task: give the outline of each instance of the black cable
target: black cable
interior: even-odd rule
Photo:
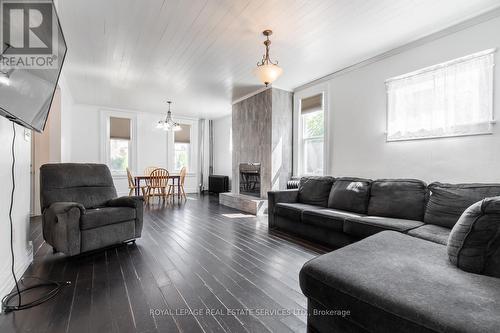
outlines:
[[[13,134],[12,144],[11,149],[12,160],[11,171],[12,187],[10,199],[9,215],[10,229],[10,239],[11,261],[11,271],[13,278],[15,282],[16,289],[19,296],[18,302],[18,306],[21,306],[21,295],[18,282],[15,273],[15,260],[13,244],[13,227],[12,214],[14,198],[15,188],[15,140],[16,136],[15,123],[12,122]]]
[[[30,308],[40,304],[52,298],[65,286],[70,284],[70,282],[61,282],[48,280],[46,281],[36,277],[29,277],[40,280],[41,282],[32,286],[20,290],[18,281],[15,272],[15,260],[13,238],[13,228],[12,213],[14,201],[15,185],[15,143],[16,135],[15,124],[12,122],[13,136],[11,149],[12,159],[11,173],[12,183],[12,187],[10,199],[9,217],[10,227],[10,239],[11,261],[11,270],[12,276],[15,282],[16,292],[13,292],[5,296],[2,300],[2,308],[5,313],[13,311],[21,310]],[[25,304],[22,304],[21,295],[25,292],[41,287],[48,287],[53,286],[51,290],[34,300]],[[18,297],[18,301],[17,305],[9,305],[9,302],[16,296]],[[24,277],[22,281],[28,277]]]

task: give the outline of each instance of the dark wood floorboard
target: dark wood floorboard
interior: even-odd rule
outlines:
[[[43,241],[40,218],[33,218],[30,233],[34,248],[34,260],[24,275],[70,282],[55,298],[37,307],[19,312],[0,315],[0,332],[141,332],[306,332],[306,299],[299,290],[298,273],[304,263],[327,250],[282,234],[268,231],[267,216],[257,217],[249,216],[234,218],[230,214],[240,213],[230,208],[218,205],[218,197],[208,196],[190,196],[187,202],[180,204],[154,202],[145,208],[143,236],[134,243],[73,257],[52,253],[52,248]],[[34,283],[36,279],[26,279],[25,284]]]

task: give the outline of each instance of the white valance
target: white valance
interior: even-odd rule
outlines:
[[[493,117],[493,81],[494,49],[481,52],[390,79],[386,81],[388,101],[387,126],[387,140],[391,141],[477,134],[491,133],[491,129]]]

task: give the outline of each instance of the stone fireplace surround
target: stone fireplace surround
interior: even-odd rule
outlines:
[[[292,174],[292,143],[293,121],[293,93],[275,88],[269,88],[265,90],[233,104],[232,111],[232,193],[220,193],[220,203],[257,215],[266,209],[262,208],[267,204],[267,192],[273,190],[286,189],[286,184]],[[240,164],[257,162],[261,164],[260,175],[260,198],[240,194]]]
[[[261,163],[261,198],[267,198],[267,192],[272,189],[286,189],[286,183],[291,176],[292,168],[293,94],[283,90],[270,88],[234,104],[232,110],[232,137],[233,145],[232,158],[233,172],[232,177],[234,185],[232,189],[235,194],[239,192],[239,163],[257,162]]]

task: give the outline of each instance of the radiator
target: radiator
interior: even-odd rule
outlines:
[[[228,192],[229,190],[229,178],[228,176],[216,175],[210,175],[209,178],[209,192],[215,193],[219,193]]]

